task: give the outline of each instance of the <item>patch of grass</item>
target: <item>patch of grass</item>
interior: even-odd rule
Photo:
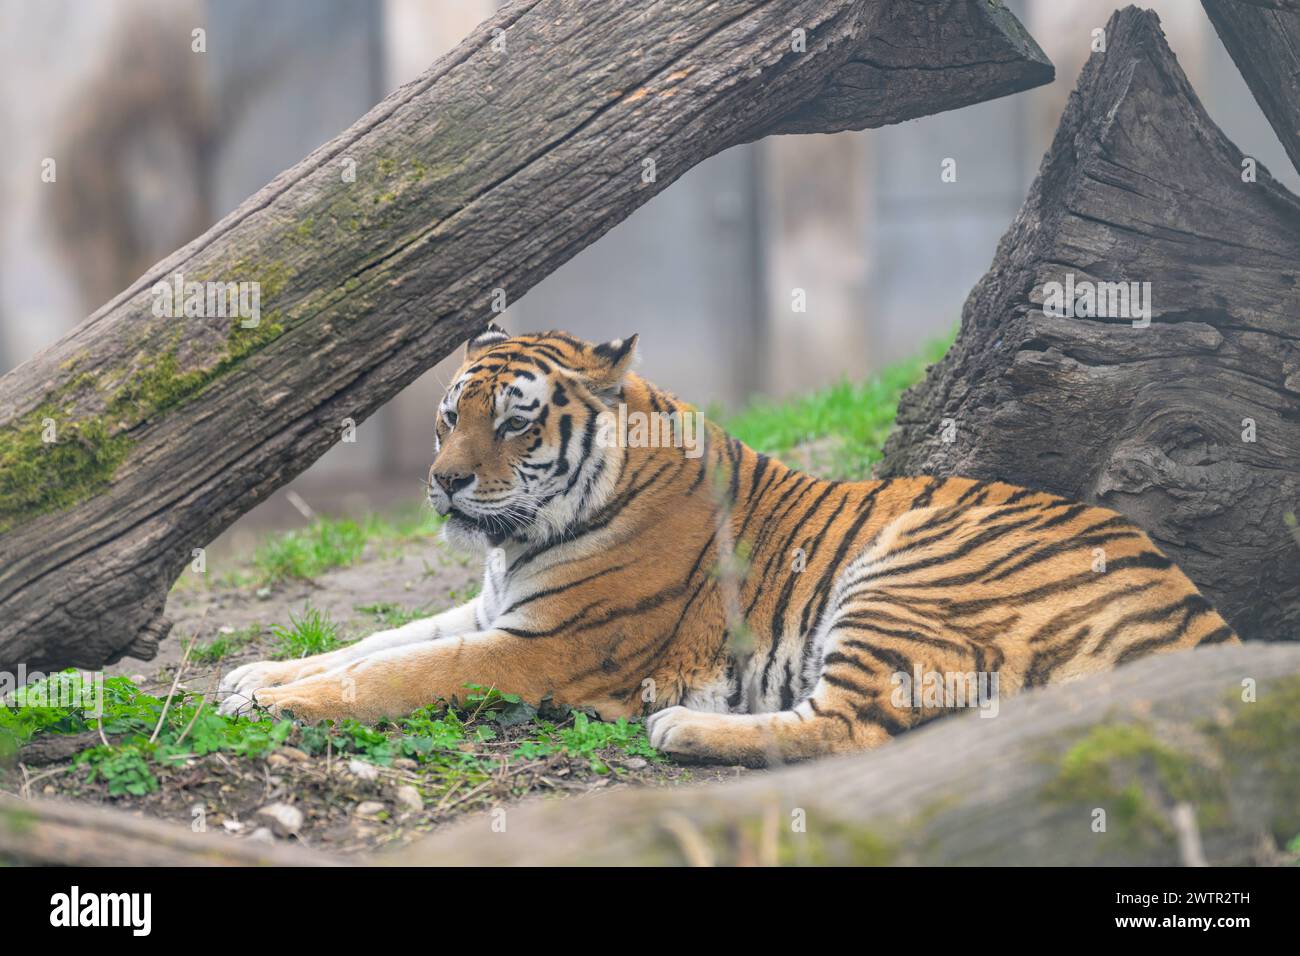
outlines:
[[[254,624],[242,629],[224,629],[212,640],[196,646],[191,653],[191,660],[197,663],[211,665],[219,662],[236,653],[260,636],[263,630],[260,624]]]
[[[293,579],[310,580],[328,570],[353,564],[360,559],[368,544],[397,545],[427,537],[437,530],[441,520],[432,512],[425,509],[392,519],[374,515],[358,521],[350,518],[319,518],[305,528],[277,535],[263,542],[256,550],[253,560],[258,585],[272,585]]]
[[[47,704],[47,701],[76,700],[83,687],[81,678],[74,670],[51,676],[18,689],[9,699],[0,700],[0,745],[0,760],[7,760],[24,744],[40,732],[71,733],[86,729],[74,708]]]
[[[259,546],[254,557],[254,564],[263,583],[274,584],[290,579],[310,580],[328,569],[352,564],[359,558],[366,544],[367,536],[363,526],[349,519],[321,519],[304,529],[285,533],[269,539]]]
[[[28,685],[16,693],[15,706],[0,706],[0,752],[13,751],[38,734],[80,733],[101,726],[105,734],[118,738],[113,744],[92,746],[76,756],[75,765],[86,769],[86,783],[105,781],[110,795],[144,795],[158,789],[156,767],[219,751],[245,756],[262,755],[286,740],[294,729],[291,721],[274,721],[269,718],[223,717],[203,704],[201,696],[182,692],[173,699],[163,718],[165,700],[141,692],[129,679],[109,676],[103,683],[102,720],[88,710],[94,703],[82,697],[80,703],[54,706],[28,705],[29,700],[66,700],[74,697],[52,690],[52,685],[81,679],[73,670]]]
[[[560,755],[585,759],[597,773],[610,773],[609,759],[619,754],[659,761],[658,753],[650,748],[641,725],[622,720],[607,724],[581,713],[544,709],[542,716],[515,696],[477,685],[466,685],[463,703],[435,704],[402,718],[370,726],[353,720],[304,726],[263,717],[226,717],[203,705],[199,695],[182,692],[170,704],[155,741],[150,740],[164,707],[164,700],[144,693],[125,677],[105,679],[102,728],[115,742],[88,747],[75,757],[74,766],[84,769],[86,784],[102,782],[113,796],[142,796],[159,790],[159,773],[186,760],[218,752],[254,759],[288,743],[310,754],[352,755],[383,766],[402,756],[416,761],[431,792],[468,791],[500,774],[514,761],[532,761]],[[19,692],[13,706],[0,706],[0,737],[10,754],[37,734],[70,734],[96,729],[97,719],[82,706],[28,706],[27,700],[43,700],[41,687],[33,685]],[[80,680],[74,671],[48,677],[47,682]],[[509,740],[502,738],[509,727],[515,727]]]
[[[102,747],[82,754],[81,761],[88,769],[86,781],[89,785],[101,779],[106,782],[110,795],[128,794],[138,796],[157,791],[159,783],[149,763],[154,750],[147,741],[114,747]]]
[[[353,605],[356,611],[363,614],[373,615],[378,623],[389,629],[396,628],[413,621],[429,617],[431,613],[427,608],[406,608],[394,602],[377,602],[372,604],[362,605]]]
[[[328,739],[336,752],[350,752],[384,765],[399,756],[414,759],[437,774],[475,777],[500,767],[500,757],[486,757],[480,746],[497,741],[504,729],[526,725],[524,737],[516,739],[508,757],[531,762],[557,754],[587,760],[591,771],[602,774],[612,772],[607,758],[612,754],[655,761],[663,758],[650,746],[642,725],[622,718],[606,723],[579,711],[552,710],[544,705],[542,714],[515,695],[468,683],[462,703],[437,704],[373,729],[348,719],[335,728],[322,725],[309,731],[310,742],[303,747],[310,752],[321,752]]]
[[[922,378],[927,366],[941,359],[955,338],[955,333],[928,343],[917,356],[885,368],[879,374],[863,382],[841,381],[829,387],[786,402],[760,401],[725,421],[728,432],[754,449],[779,458],[788,457],[798,446],[827,444],[824,466],[817,469],[825,477],[849,480],[869,477],[871,466],[880,458],[882,445],[893,424],[902,392]]]
[[[272,625],[271,632],[276,641],[274,655],[276,659],[295,659],[328,652],[342,646],[345,642],[340,639],[337,626],[326,613],[308,605],[300,616],[290,612],[290,623],[287,627],[282,625]]]
[[[657,759],[659,755],[650,745],[640,724],[632,724],[623,717],[612,723],[590,719],[584,712],[573,712],[572,726],[560,727],[545,721],[539,721],[537,733],[514,751],[515,756],[533,760],[557,752],[588,759],[591,770],[599,773],[608,773],[611,769],[597,753],[611,747],[629,756]]]
[[[481,593],[482,585],[480,581],[472,581],[463,588],[455,589],[451,589],[448,593],[449,600],[456,604],[466,603],[472,600]]]

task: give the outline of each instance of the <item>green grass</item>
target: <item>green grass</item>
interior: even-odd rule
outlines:
[[[321,610],[307,606],[300,616],[290,612],[290,625],[273,625],[270,631],[276,642],[274,653],[275,659],[294,659],[329,652],[347,643],[340,638],[337,625]]]
[[[882,445],[893,424],[902,392],[923,377],[926,367],[942,358],[955,337],[951,335],[928,343],[917,356],[883,369],[879,374],[863,382],[842,381],[808,395],[784,402],[759,401],[724,422],[729,432],[754,449],[781,459],[799,446],[824,440],[829,443],[826,466],[818,469],[822,477],[852,480],[869,476],[871,467],[880,458]]]
[[[612,769],[600,754],[616,753],[656,761],[662,759],[650,746],[641,725],[623,719],[607,724],[580,712],[531,708],[516,696],[477,685],[467,685],[462,700],[432,705],[402,718],[368,726],[352,719],[298,726],[288,719],[276,721],[265,717],[226,717],[201,704],[201,696],[182,691],[164,712],[165,700],[141,692],[129,679],[114,676],[104,680],[103,731],[119,740],[87,748],[75,757],[74,766],[84,770],[86,784],[104,781],[110,794],[141,796],[159,790],[159,769],[192,758],[218,752],[257,758],[287,743],[311,754],[351,755],[385,766],[400,756],[416,760],[432,790],[446,792],[454,787],[472,787],[488,780],[513,761],[535,761],[557,753],[586,760],[593,771],[606,774]],[[0,706],[0,756],[11,758],[20,746],[40,734],[71,734],[95,729],[97,721],[83,706],[27,706],[40,684],[78,679],[71,670],[18,691],[13,706]],[[523,735],[503,748],[499,745],[502,732],[511,727],[523,727]],[[157,739],[149,740],[158,726]]]
[[[538,720],[536,732],[532,739],[524,741],[513,753],[518,757],[533,759],[557,752],[588,758],[591,769],[598,773],[607,773],[610,769],[596,753],[611,746],[628,755],[657,759],[657,752],[650,746],[640,725],[631,723],[623,718],[611,723],[592,720],[583,712],[574,712],[572,726],[561,728],[547,721]]]
[[[330,569],[352,564],[360,558],[367,541],[367,535],[363,525],[350,519],[319,519],[307,528],[282,534],[269,539],[259,546],[254,556],[254,565],[261,583],[274,584],[291,579],[309,580]]]
[[[269,589],[289,581],[312,581],[324,572],[354,564],[366,556],[390,557],[400,555],[408,544],[426,541],[440,529],[443,519],[425,506],[416,504],[401,508],[395,514],[373,514],[360,519],[341,517],[323,517],[315,519],[306,527],[269,536],[259,543],[250,559],[243,561],[241,566],[218,575],[182,574],[172,586],[173,591],[207,587],[211,583],[219,587],[235,589]],[[426,561],[426,575],[435,572]]]
[[[263,628],[257,623],[242,629],[223,631],[210,641],[195,647],[191,654],[191,660],[197,663],[209,665],[218,663],[241,650],[262,634]]]
[[[388,629],[396,628],[408,623],[431,616],[432,612],[426,608],[407,608],[393,602],[377,602],[372,604],[362,605],[354,605],[354,610],[363,614],[373,615],[377,623]]]
[[[254,552],[255,584],[272,585],[289,580],[310,580],[331,569],[351,565],[360,559],[368,544],[384,544],[395,546],[428,537],[438,529],[441,520],[427,508],[395,518],[372,515],[358,521],[350,518],[318,518],[308,527],[275,536],[262,543]]]
[[[200,696],[180,693],[164,713],[164,700],[143,693],[126,677],[105,678],[102,727],[105,734],[122,738],[114,744],[89,747],[76,756],[74,764],[86,770],[86,782],[106,781],[109,794],[141,796],[159,789],[154,766],[221,751],[243,756],[258,756],[283,743],[294,730],[292,722],[250,717],[227,718],[206,707],[200,712]],[[82,705],[60,706],[26,706],[25,701],[47,683],[79,679],[72,670],[19,689],[14,706],[0,706],[0,755],[16,753],[17,748],[38,734],[78,733],[94,729],[99,723]],[[156,727],[158,737],[151,741]]]

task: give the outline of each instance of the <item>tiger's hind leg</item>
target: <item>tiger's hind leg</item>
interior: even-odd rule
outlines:
[[[651,746],[671,755],[694,760],[759,766],[870,749],[889,741],[893,736],[946,712],[914,706],[916,698],[909,682],[918,666],[925,672],[965,673],[973,669],[979,654],[970,644],[927,623],[910,622],[910,634],[903,636],[882,625],[877,629],[855,621],[853,608],[844,608],[842,623],[831,630],[823,646],[828,650],[811,694],[787,711],[752,714],[707,713],[676,706],[651,715],[647,722]],[[970,707],[982,700],[971,685]]]
[[[827,614],[813,640],[822,665],[810,697],[784,712],[740,715],[696,713],[677,706],[652,717],[651,743],[667,752],[693,758],[758,764],[876,747],[898,733],[957,710],[979,708],[982,714],[996,715],[998,700],[1026,688],[1077,679],[1150,654],[1238,640],[1230,627],[1146,535],[1114,511],[1046,497],[1014,505],[917,509],[897,518],[837,580]]]
[[[865,724],[855,719],[853,706],[842,691],[823,681],[814,694],[787,711],[755,714],[730,714],[695,711],[682,706],[674,706],[650,715],[646,723],[652,747],[675,757],[706,762],[735,763],[755,767],[831,754],[857,751],[884,743],[891,735],[879,727]]]
[[[651,745],[677,757],[757,766],[875,748],[902,732],[950,711],[916,706],[912,682],[915,673],[969,676],[978,683],[978,672],[997,666],[1002,654],[985,641],[979,628],[960,627],[949,614],[937,613],[933,607],[914,609],[874,586],[859,587],[863,579],[896,561],[890,533],[850,566],[837,583],[817,633],[810,636],[816,649],[809,679],[811,694],[786,711],[751,714],[698,713],[678,705],[650,716],[648,724]]]

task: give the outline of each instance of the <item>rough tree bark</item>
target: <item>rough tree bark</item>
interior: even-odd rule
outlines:
[[[1166,44],[1155,14],[1130,8],[1114,15],[1107,26],[1107,49],[1087,62],[1028,198],[999,247],[991,269],[967,299],[956,344],[900,404],[897,430],[887,442],[880,474],[961,474],[1002,479],[1117,508],[1147,530],[1246,638],[1276,639],[1300,636],[1300,537],[1294,521],[1300,498],[1300,203],[1261,167],[1254,169],[1207,116]],[[1048,283],[1065,285],[1071,273],[1079,290],[1095,282],[1150,282],[1151,324],[1122,316],[1055,318],[1043,309]]]
[[[1300,0],[1202,0],[1202,5],[1232,58],[1281,141],[1296,169],[1300,172]]]
[[[718,864],[806,863],[967,865],[1168,864],[1197,861],[1196,846],[1209,864],[1276,863],[1278,848],[1300,831],[1300,647],[1258,644],[1208,648],[1148,659],[1072,684],[1042,688],[1003,703],[993,721],[972,713],[945,718],[870,753],[807,764],[702,787],[633,789],[509,807],[504,832],[487,815],[476,815],[410,848],[347,861],[409,865]],[[283,859],[223,835],[191,834],[186,828],[77,805],[0,797],[0,862],[164,863],[340,863],[340,859],[300,851]],[[1098,809],[1106,811],[1104,833],[1094,830]]]
[[[59,342],[0,380],[0,667],[96,666],[127,654],[150,657],[170,626],[163,615],[165,594],[192,554],[337,441],[348,420],[359,422],[486,321],[497,289],[512,301],[702,159],[733,145],[774,132],[863,128],[953,108],[1044,83],[1052,77],[1051,64],[1008,11],[985,0],[682,0],[633,12],[616,0],[517,0],[343,134],[273,181],[210,231],[162,262]],[[155,316],[153,287],[179,274],[187,281],[260,282],[261,324],[246,328],[242,319]]]

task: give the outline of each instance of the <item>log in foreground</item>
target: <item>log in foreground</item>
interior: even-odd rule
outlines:
[[[268,847],[116,811],[59,802],[0,797],[0,863],[307,865],[347,862],[410,865],[719,864],[1084,864],[1273,863],[1280,857],[1276,848],[1300,833],[1300,648],[1279,643],[1205,648],[1143,660],[1079,682],[1042,688],[1005,702],[993,720],[972,712],[939,720],[870,753],[801,765],[708,786],[624,790],[510,807],[503,832],[496,817],[481,813],[402,851],[342,859],[291,846]]]
[[[968,712],[908,733],[874,753],[822,761],[707,787],[634,790],[510,808],[504,833],[481,815],[398,853],[393,861],[408,864],[538,865],[729,864],[1113,865],[1194,863],[1235,864],[1276,862],[1276,846],[1300,834],[1300,647],[1257,644],[1207,648],[1143,660],[1084,681],[1035,690],[1005,703],[995,720]],[[1255,702],[1243,701],[1245,679],[1255,680]]]
[[[1000,479],[1116,508],[1146,529],[1245,638],[1300,638],[1300,388],[1300,203],[1262,168],[1253,168],[1207,116],[1164,40],[1155,14],[1130,8],[1111,17],[1106,50],[1088,61],[1026,202],[1001,242],[991,269],[967,298],[956,344],[900,402],[897,429],[887,442],[880,474],[957,474]]]
[[[43,800],[26,801],[0,793],[0,864],[128,867],[133,866],[319,866],[342,865],[346,862],[319,852],[291,845],[270,845],[248,840],[238,840],[216,833],[197,833],[177,824],[138,817],[127,812],[75,802]]]
[[[632,15],[618,0],[517,0],[344,133],[280,176],[201,237],[166,259],[57,343],[0,380],[0,668],[102,665],[126,654],[150,658],[171,625],[162,614],[167,591],[193,552],[322,455],[341,435],[443,357],[489,316],[493,300],[514,300],[697,163],[729,146],[776,132],[865,128],[949,109],[1048,82],[1052,66],[1009,12],[984,0],[690,0]],[[222,283],[250,283],[240,314],[216,313]],[[198,300],[165,293],[177,279],[207,284]]]
[[[1237,67],[1282,143],[1296,169],[1300,172],[1300,0],[1202,0],[1202,5]]]

